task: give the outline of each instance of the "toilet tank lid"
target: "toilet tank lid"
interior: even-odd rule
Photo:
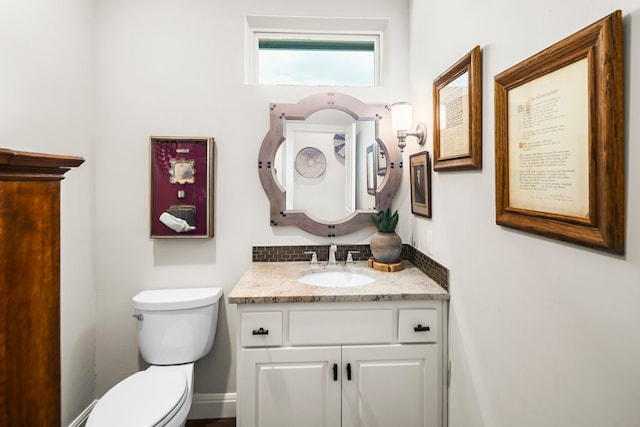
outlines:
[[[186,288],[182,289],[144,290],[133,297],[133,303],[135,308],[141,310],[174,310],[194,308],[215,304],[220,299],[222,292],[222,288]]]

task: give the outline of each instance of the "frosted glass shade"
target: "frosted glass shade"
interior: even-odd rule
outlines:
[[[410,103],[406,102],[399,102],[391,105],[392,123],[392,127],[395,131],[402,130],[408,130],[412,128],[411,124],[412,122],[412,107]]]

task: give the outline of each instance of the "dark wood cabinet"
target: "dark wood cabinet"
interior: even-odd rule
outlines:
[[[0,148],[0,426],[60,426],[60,195],[60,182],[69,168],[79,166],[85,160],[79,157],[61,156],[21,152]]]

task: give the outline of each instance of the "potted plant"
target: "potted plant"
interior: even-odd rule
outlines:
[[[398,221],[398,212],[391,214],[390,208],[387,208],[386,211],[381,211],[376,215],[372,215],[371,218],[378,231],[370,238],[370,248],[374,259],[378,262],[390,264],[398,261],[402,251],[402,241],[399,235],[395,231]]]

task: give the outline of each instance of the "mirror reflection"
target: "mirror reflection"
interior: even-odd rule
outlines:
[[[305,120],[285,120],[283,131],[285,139],[277,151],[274,164],[277,180],[286,193],[286,210],[305,210],[310,216],[327,221],[334,221],[347,217],[359,209],[375,209],[375,187],[384,181],[386,170],[386,160],[383,151],[375,138],[375,122],[371,120],[356,120],[345,112],[335,109],[326,109],[313,113]]]

